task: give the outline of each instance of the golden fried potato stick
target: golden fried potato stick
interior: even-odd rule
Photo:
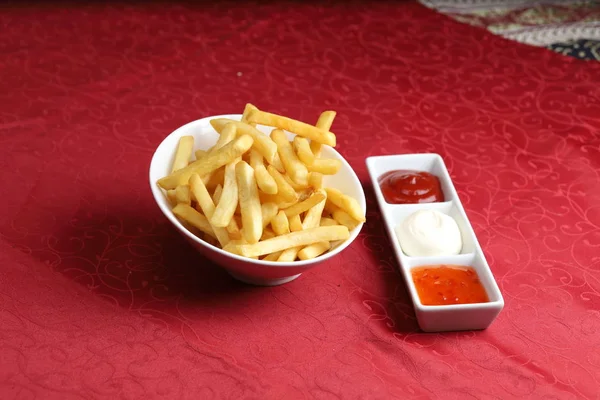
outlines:
[[[264,125],[278,128],[310,139],[330,146],[335,147],[336,143],[336,138],[333,133],[299,121],[286,117],[262,111],[257,109],[249,112],[248,121]]]
[[[210,122],[214,129],[218,132],[222,132],[226,125],[231,124],[235,126],[238,135],[249,135],[254,139],[253,147],[261,153],[267,162],[272,163],[275,155],[277,152],[277,145],[265,134],[247,123],[224,118],[219,118],[217,119],[212,119]]]
[[[336,226],[319,227],[279,236],[253,244],[247,244],[235,245],[230,242],[224,249],[227,251],[247,257],[254,257],[281,251],[293,247],[304,246],[323,241],[328,241],[345,240],[349,238],[349,231],[345,226],[340,225]]]
[[[299,252],[302,248],[304,246],[296,246],[298,247],[294,247],[286,249],[282,252],[277,260],[279,262],[291,262],[295,261]]]
[[[317,128],[328,131],[330,130],[336,115],[336,111],[324,111],[320,116],[316,124]],[[321,143],[315,141],[311,141],[310,147],[315,157],[318,158],[321,156]]]
[[[339,208],[332,213],[333,218],[338,224],[346,226],[349,230],[351,230],[355,228],[360,222],[356,220],[352,217],[345,211],[340,208]]]
[[[173,190],[169,190],[165,193],[167,193],[167,198],[171,205],[174,206],[178,203],[175,189],[171,189]]]
[[[247,103],[244,109],[243,114],[241,120],[242,122],[246,122],[247,124],[247,118],[250,112],[257,109],[255,106],[249,103]]]
[[[297,253],[300,260],[306,260],[315,258],[320,255],[326,252],[330,249],[331,245],[328,241],[321,241],[323,242],[318,242],[305,247]]]
[[[326,200],[322,200],[322,201],[318,203],[308,210],[305,215],[304,219],[302,222],[302,226],[304,230],[320,226],[321,222],[322,214],[325,206]]]
[[[315,189],[321,189],[323,186],[323,174],[322,174],[318,172],[310,172],[308,178],[308,182],[309,186]]]
[[[236,178],[236,161],[226,165],[223,189],[218,203],[211,219],[211,225],[218,227],[227,227],[231,222],[238,204],[238,197],[239,199],[238,188]]]
[[[194,162],[186,167],[158,180],[158,185],[165,189],[173,189],[182,184],[187,184],[191,175],[195,173],[201,176],[208,174],[216,170],[224,165],[228,164],[249,150],[253,143],[252,137],[248,135],[242,135],[216,151],[199,160]]]
[[[215,206],[211,197],[206,187],[198,175],[195,174],[190,177],[190,188],[204,214],[209,222],[214,213]],[[213,231],[221,247],[225,246],[230,240],[227,230],[221,227],[212,226]]]
[[[298,215],[310,209],[319,203],[325,200],[327,197],[326,193],[321,189],[319,191],[315,191],[312,195],[305,200],[298,203],[284,210],[283,210],[288,218]]]
[[[332,188],[326,188],[328,203],[329,201],[333,204],[345,211],[353,218],[360,222],[365,222],[365,216],[363,211],[356,200],[356,199],[344,194],[340,191],[336,189]]]
[[[286,172],[284,167],[282,163],[280,158],[279,153],[275,153],[275,155],[272,163],[268,163],[271,165],[276,168],[279,172],[283,174]]]
[[[183,168],[187,166],[192,154],[194,142],[193,136],[182,136],[179,140],[173,163],[171,172],[174,172]]]
[[[278,251],[267,255],[263,258],[263,261],[277,261],[279,257],[282,253],[282,251]]]
[[[276,234],[269,228],[265,228],[263,231],[262,235],[260,240],[265,240],[270,239],[276,236]]]
[[[305,138],[298,136],[296,136],[293,141],[293,146],[296,153],[301,162],[308,166],[312,164],[315,160],[315,157],[310,147],[309,141]]]
[[[341,168],[342,164],[340,160],[334,159],[315,159],[311,165],[307,167],[310,172],[316,172],[320,173],[324,175],[335,175]]]
[[[226,124],[219,133],[219,137],[215,145],[211,148],[210,153],[214,153],[217,150],[235,139],[237,135],[237,130],[235,124]]]
[[[290,233],[289,221],[284,211],[279,211],[277,215],[271,219],[271,226],[275,234],[279,236],[285,234]]]
[[[328,226],[339,225],[337,221],[331,218],[326,217],[322,217],[320,221],[320,226]]]
[[[286,201],[297,201],[298,196],[292,186],[286,181],[284,177],[276,168],[271,165],[267,166],[267,170],[271,176],[272,176],[276,183],[278,188],[278,196],[281,196],[282,199]]]
[[[305,165],[300,160],[294,151],[284,131],[278,129],[274,129],[269,137],[276,143],[278,149],[278,153],[288,176],[296,183],[300,185],[307,185],[308,171]]]
[[[189,205],[179,204],[174,207],[172,211],[176,216],[198,229],[202,232],[215,238],[216,238],[215,234],[210,224],[205,216],[201,214]]]
[[[275,203],[267,201],[268,202],[262,202],[261,206],[262,220],[263,229],[269,224],[278,211],[278,207]]]
[[[175,188],[175,197],[178,204],[183,204],[190,205],[191,203],[191,198],[190,189],[189,185],[180,185]]]
[[[288,218],[290,229],[290,231],[295,232],[302,231],[303,229],[301,219],[299,214],[297,214],[293,216]]]
[[[198,150],[196,150],[194,154],[195,154],[196,161],[204,157],[208,154],[208,151],[200,149]]]
[[[297,191],[301,190],[306,189],[310,186],[308,184],[308,179],[305,184],[298,184],[293,181],[287,174],[282,174],[282,175],[284,178],[290,185],[293,189]]]
[[[221,184],[218,184],[214,190],[212,198],[215,205],[218,204],[222,193],[222,188]]]
[[[255,148],[250,150],[250,164],[254,170],[257,183],[261,191],[268,194],[277,194],[278,190],[277,184],[272,176],[268,172],[264,164],[263,157]]]
[[[241,210],[242,220],[242,235],[249,244],[257,243],[261,238],[263,229],[262,222],[262,214],[260,201],[254,171],[246,162],[242,161],[236,165],[236,176],[239,194],[239,202]]]

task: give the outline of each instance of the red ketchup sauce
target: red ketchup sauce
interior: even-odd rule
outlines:
[[[444,196],[439,179],[434,175],[427,172],[407,170],[397,170],[385,173],[379,179],[379,183],[386,202],[394,204],[408,204],[421,203],[444,202]]]
[[[489,298],[474,269],[470,267],[447,265],[434,265],[414,268],[411,272],[420,300],[423,305],[438,305],[480,303],[489,302]]]

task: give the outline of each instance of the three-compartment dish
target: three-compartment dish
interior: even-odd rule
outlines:
[[[408,154],[370,157],[366,161],[376,196],[392,246],[398,260],[400,269],[413,302],[417,319],[421,329],[428,332],[485,329],[492,323],[504,306],[503,298],[453,184],[442,158],[436,154]]]

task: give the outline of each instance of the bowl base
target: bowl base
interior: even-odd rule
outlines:
[[[299,274],[287,277],[272,279],[266,279],[245,275],[236,273],[228,270],[227,272],[235,279],[248,284],[259,286],[275,286],[287,283],[292,281],[299,277],[302,274]]]

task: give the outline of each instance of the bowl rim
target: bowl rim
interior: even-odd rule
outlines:
[[[159,201],[159,196],[164,199],[163,189],[153,180],[152,173],[153,167],[158,158],[159,149],[167,142],[170,137],[179,131],[187,128],[191,125],[197,125],[211,119],[222,118],[241,120],[242,114],[224,114],[222,115],[209,116],[191,121],[177,128],[167,135],[156,148],[152,156],[149,167],[149,182],[154,200],[167,219],[182,233],[191,240],[209,250],[238,261],[251,263],[257,266],[266,267],[278,267],[282,268],[299,267],[305,267],[325,261],[335,256],[348,247],[358,236],[365,222],[362,222],[351,231],[348,239],[341,243],[334,249],[313,259],[287,262],[268,261],[253,259],[227,252],[201,239],[188,230],[174,215],[166,203]],[[365,212],[366,210],[366,201],[364,189],[356,173],[347,161],[338,151],[331,147],[329,148],[340,160],[345,168],[349,169],[351,178],[360,189],[360,196],[356,199]]]

